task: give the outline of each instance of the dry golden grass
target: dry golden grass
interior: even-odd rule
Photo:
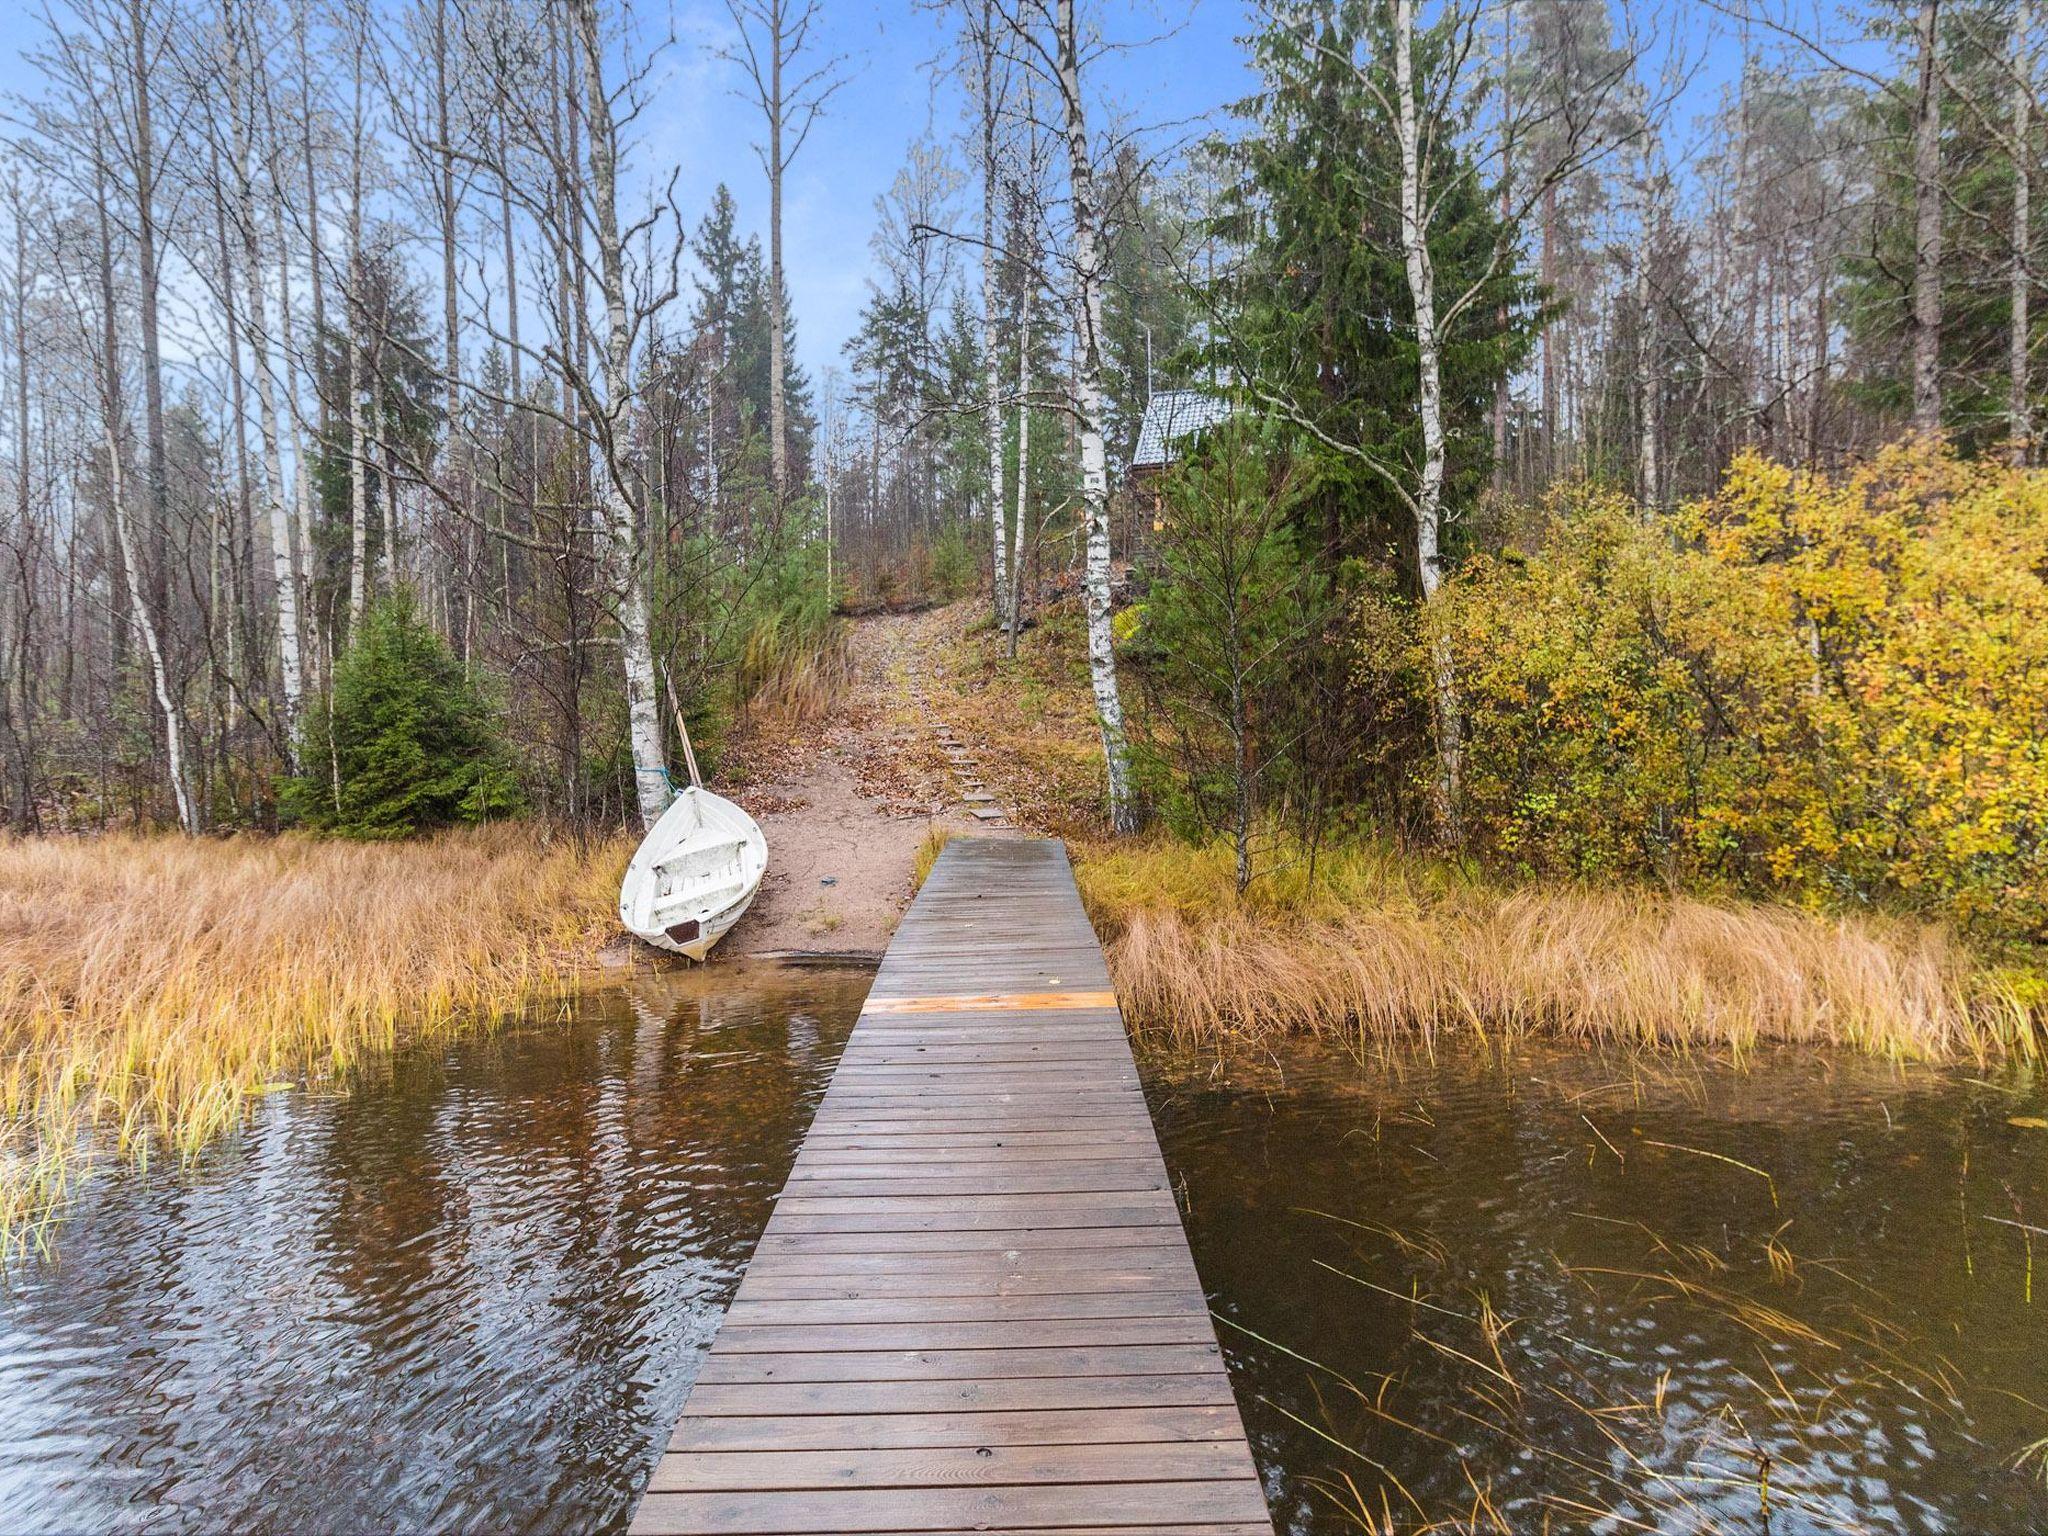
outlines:
[[[1078,603],[1054,604],[1020,638],[1018,656],[1010,659],[1004,637],[985,621],[981,597],[963,601],[932,616],[933,653],[927,675],[942,715],[976,748],[982,775],[1018,824],[1068,837],[1095,837],[1107,830],[1103,755],[1088,672]]]
[[[307,1077],[331,1075],[410,1033],[484,1018],[538,989],[561,985],[589,961],[595,936],[606,934],[629,843],[617,840],[586,849],[534,826],[516,825],[404,844],[364,845],[295,837],[201,841],[172,837],[0,840],[0,1255],[35,1237],[77,1174],[82,1143],[140,1160],[163,1150],[188,1157],[238,1122],[252,1097]]]
[[[2035,1053],[2045,1023],[2038,980],[1989,963],[1942,928],[1879,917],[1827,918],[1775,905],[1722,903],[1634,889],[1594,890],[1568,886],[1497,888],[1422,857],[1398,857],[1368,846],[1325,852],[1312,889],[1300,864],[1256,884],[1242,903],[1233,896],[1229,850],[1150,843],[1085,849],[1079,870],[1082,895],[1106,944],[1119,993],[1133,1026],[1196,1041],[1277,1033],[1349,1033],[1367,1038],[1465,1029],[1496,1037],[1541,1030],[1607,1041],[1743,1050],[1764,1043],[1820,1043],[1924,1060]]]
[[[921,890],[940,856],[954,835],[949,829],[934,824],[927,831],[916,852],[912,886],[913,891]]]

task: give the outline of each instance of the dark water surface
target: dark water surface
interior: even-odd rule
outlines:
[[[2048,1486],[2024,1449],[2048,1434],[2048,1274],[2033,1298],[2029,1227],[2048,1227],[2048,1127],[2042,1087],[2013,1073],[1907,1071],[1830,1054],[1765,1055],[1742,1066],[1556,1049],[1419,1051],[1359,1063],[1326,1046],[1217,1061],[1145,1047],[1147,1090],[1282,1531],[1737,1532],[2048,1531]],[[51,1263],[19,1271],[0,1300],[0,1530],[577,1531],[622,1528],[768,1213],[866,990],[866,973],[720,971],[600,993],[487,1038],[409,1049],[344,1097],[281,1093],[196,1176],[108,1174],[89,1185]]]
[[[699,980],[650,980],[581,1001],[573,1023],[537,1019],[486,1039],[407,1051],[348,1096],[275,1095],[242,1141],[195,1178],[98,1178],[60,1235],[57,1262],[17,1273],[0,1303],[0,1530],[597,1530],[623,1527],[786,1174],[871,978],[867,973],[771,972],[740,985],[722,968],[715,996]]]
[[[2040,1085],[2009,1073],[1907,1071],[1829,1054],[1767,1054],[1746,1064],[1636,1059],[1542,1046],[1501,1056],[1465,1049],[1354,1063],[1325,1047],[1227,1064],[1146,1052],[1148,1092],[1281,1530],[1389,1529],[1631,1532],[2048,1532],[2048,1486],[2024,1448],[2048,1434],[2048,1275],[2032,1276],[2027,1224],[2048,1229],[2048,1123]]]

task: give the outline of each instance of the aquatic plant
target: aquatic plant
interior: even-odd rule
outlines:
[[[1941,925],[1877,915],[1830,917],[1776,904],[1702,899],[1647,888],[1495,883],[1453,863],[1358,842],[1294,856],[1236,900],[1231,850],[1162,841],[1083,848],[1078,872],[1083,897],[1105,941],[1121,1001],[1132,1024],[1192,1041],[1234,1035],[1346,1033],[1371,1038],[1462,1029],[1503,1038],[1539,1030],[1599,1040],[1742,1049],[1768,1042],[1842,1045],[1893,1056],[1935,1059],[2035,1053],[2043,1012],[2024,975],[1990,960]]]
[[[381,846],[294,837],[208,841],[126,835],[89,839],[0,839],[0,1257],[38,1239],[94,1154],[189,1159],[238,1124],[253,1098],[331,1077],[406,1033],[470,1023],[582,969],[608,919],[629,845],[618,839],[591,845],[524,823]]]

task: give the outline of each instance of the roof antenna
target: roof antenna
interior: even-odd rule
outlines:
[[[1146,404],[1150,403],[1154,389],[1153,378],[1153,344],[1151,327],[1148,323],[1144,328],[1146,348]]]

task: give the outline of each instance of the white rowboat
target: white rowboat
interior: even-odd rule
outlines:
[[[697,785],[680,790],[671,806],[648,833],[630,863],[622,885],[619,908],[622,923],[637,936],[656,947],[700,961],[746,911],[759,888],[767,860],[767,843],[759,825],[738,805]]]

